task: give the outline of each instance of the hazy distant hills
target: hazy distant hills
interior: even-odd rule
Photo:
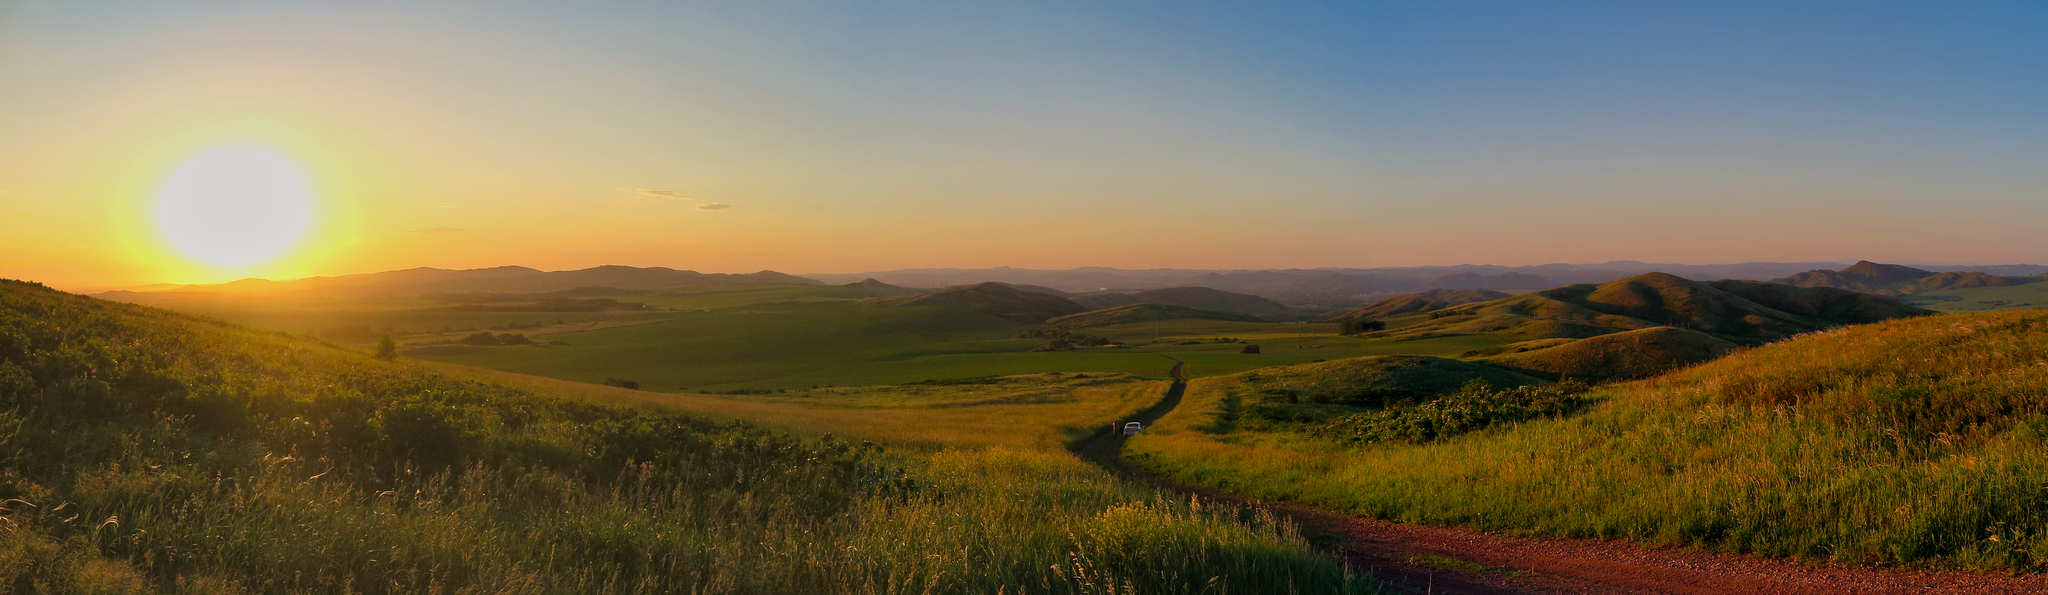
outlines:
[[[588,287],[651,289],[792,284],[816,285],[864,283],[921,290],[996,282],[1027,291],[1081,299],[1109,290],[1127,294],[1160,289],[1198,287],[1263,298],[1272,304],[1232,307],[1148,297],[1145,301],[1267,317],[1286,316],[1271,306],[1283,304],[1325,312],[1361,308],[1391,297],[1439,289],[1528,290],[1574,284],[1601,283],[1654,271],[1695,279],[1779,280],[1790,284],[1902,295],[1931,288],[1988,287],[2010,282],[2012,276],[2048,273],[2045,265],[1933,266],[1909,267],[1864,263],[1843,267],[1836,263],[1746,263],[1719,265],[1678,265],[1614,261],[1594,264],[1557,264],[1515,267],[1484,265],[1413,267],[1244,270],[1079,268],[1064,270],[1039,270],[1002,267],[987,269],[913,269],[867,273],[795,275],[766,271],[744,274],[703,273],[659,267],[602,266],[576,270],[545,271],[519,266],[456,270],[426,267],[377,273],[280,281],[250,279],[214,285],[156,285],[128,288],[134,292],[212,292],[246,294],[287,293],[319,297],[376,297],[444,293],[545,293]],[[1096,308],[1137,302],[1105,295],[1089,306]],[[1900,286],[1898,280],[1910,274],[1918,288]]]
[[[577,270],[543,271],[526,267],[510,266],[481,269],[453,270],[426,267],[377,273],[280,281],[249,279],[214,285],[189,285],[153,289],[157,291],[241,293],[288,293],[305,296],[357,297],[403,296],[436,293],[547,293],[587,287],[605,287],[623,289],[664,289],[669,288],[792,284],[819,285],[819,281],[766,270],[749,274],[703,273],[659,267],[635,267],[609,265]]]
[[[1662,272],[1692,279],[1766,280],[1784,278],[1814,270],[1842,268],[1842,263],[1824,262],[1769,263],[1758,262],[1714,265],[1653,264],[1636,261],[1613,261],[1593,264],[1556,264],[1516,267],[1487,265],[1369,268],[1278,269],[1266,270],[1159,269],[1130,270],[1100,267],[1059,270],[1043,270],[1002,267],[983,269],[912,269],[844,274],[808,274],[804,276],[830,283],[844,283],[869,278],[904,287],[945,287],[991,282],[1040,286],[1068,292],[1151,289],[1196,286],[1259,296],[1299,305],[1309,302],[1353,309],[1395,295],[1442,289],[1526,290],[1587,283],[1597,284],[1651,272]],[[1929,274],[1956,271],[1977,271],[1992,275],[2030,275],[2048,273],[2048,265],[1922,266]],[[1350,306],[1336,298],[1355,298]]]
[[[1808,288],[1741,280],[1699,282],[1664,273],[1650,273],[1599,284],[1577,284],[1443,310],[1434,319],[1389,332],[1404,337],[1489,333],[1525,339],[1594,337],[1614,332],[1668,326],[1700,331],[1737,344],[1757,344],[1830,327],[1933,313],[1881,297],[1833,288]]]

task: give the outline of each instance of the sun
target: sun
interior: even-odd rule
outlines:
[[[156,206],[157,221],[166,239],[189,257],[216,265],[246,265],[274,259],[295,245],[313,222],[313,196],[299,167],[285,156],[261,146],[232,145],[212,148],[189,159],[175,168],[159,190]]]

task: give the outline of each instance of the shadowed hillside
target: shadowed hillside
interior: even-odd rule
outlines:
[[[1510,297],[1507,293],[1480,289],[1434,289],[1415,294],[1394,297],[1371,307],[1347,312],[1334,318],[1347,319],[1378,318],[1435,311],[1464,304],[1490,301]]]
[[[871,306],[880,307],[954,304],[966,305],[983,313],[1026,324],[1037,324],[1056,317],[1088,311],[1085,307],[1058,296],[1020,289],[1001,283],[988,282],[980,284],[942,289],[910,296],[878,299]]]
[[[1647,378],[1687,366],[1716,359],[1736,349],[1737,345],[1705,333],[1670,327],[1657,327],[1566,341],[1547,347],[1486,358],[1479,361],[1553,379],[1564,377],[1595,381]]]
[[[1255,316],[1202,310],[1174,305],[1154,303],[1140,303],[1051,318],[1047,323],[1067,327],[1093,327],[1159,320],[1191,319],[1248,322],[1262,322]]]
[[[1613,332],[1672,325],[1702,332],[1739,344],[1756,344],[1835,326],[1932,313],[1883,298],[1829,288],[1804,288],[1744,281],[1701,283],[1662,273],[1650,273],[1598,285],[1574,285],[1439,311],[1436,319],[1392,332],[1391,336],[1418,337],[1451,334],[1493,333],[1526,340],[1553,337],[1582,338]]]

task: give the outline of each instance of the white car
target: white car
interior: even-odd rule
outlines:
[[[1124,425],[1122,432],[1124,436],[1130,436],[1138,434],[1142,429],[1142,424],[1139,422],[1129,422]]]

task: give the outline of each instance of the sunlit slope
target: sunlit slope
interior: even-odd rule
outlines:
[[[1908,318],[1817,333],[1741,352],[1663,377],[1594,391],[1605,402],[1572,417],[1541,419],[1417,445],[1342,446],[1299,431],[1217,433],[1231,401],[1251,390],[1231,377],[1195,381],[1181,407],[1131,444],[1133,454],[1153,469],[1182,480],[1265,498],[1303,500],[1371,516],[1568,536],[1607,537],[1863,563],[2037,569],[2048,563],[2048,542],[2031,538],[2048,531],[2048,456],[2048,313],[2008,313]]]
[[[1704,333],[1669,326],[1607,334],[1579,340],[1548,340],[1562,342],[1552,346],[1483,358],[1481,362],[1553,378],[1564,377],[1593,381],[1647,378],[1691,365],[1716,359],[1736,349],[1737,345]]]
[[[1512,297],[1508,294],[1496,291],[1476,289],[1457,290],[1451,289],[1434,289],[1419,293],[1394,297],[1373,306],[1344,313],[1334,318],[1378,318],[1430,312],[1465,304],[1489,301]]]
[[[1085,593],[1081,572],[1048,573],[1055,564],[1129,578],[1144,592],[1197,593],[1228,585],[1235,591],[1358,592],[1370,586],[1311,549],[1289,526],[1165,497],[1040,445],[1054,423],[1100,420],[1156,396],[1158,387],[1117,377],[1014,378],[977,386],[818,396],[854,416],[862,409],[951,405],[962,412],[932,416],[967,426],[912,438],[945,442],[975,428],[1023,441],[962,443],[969,448],[928,456],[894,456],[857,442],[795,437],[746,425],[592,403],[567,382],[499,381],[495,373],[376,360],[365,353],[316,341],[0,281],[0,480],[0,583],[28,593],[348,593],[676,593],[1019,592],[1026,588]],[[1004,417],[1010,432],[967,422],[978,416]],[[613,390],[592,390],[595,400],[637,400]]]

